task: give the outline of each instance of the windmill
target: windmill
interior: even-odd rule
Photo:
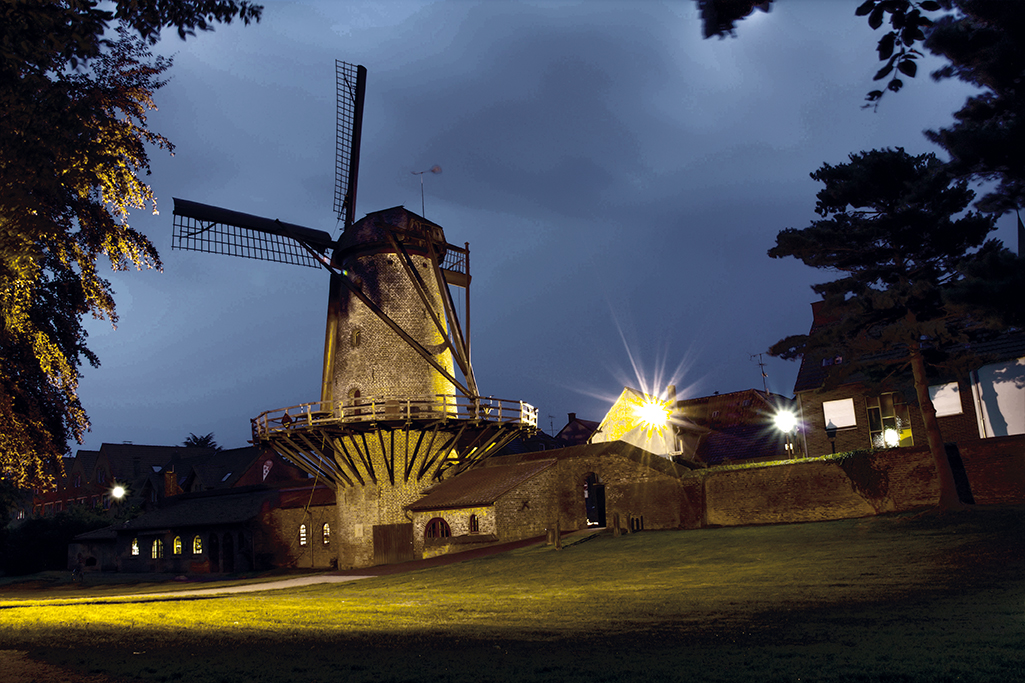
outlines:
[[[365,67],[336,61],[337,110],[334,210],[344,229],[336,241],[325,231],[175,198],[172,249],[192,250],[327,269],[330,275],[321,394],[318,401],[267,411],[252,420],[254,441],[265,444],[335,489],[339,519],[336,532],[339,566],[363,566],[413,558],[422,546],[403,510],[436,481],[460,473],[498,451],[519,433],[536,429],[538,412],[525,402],[480,397],[470,360],[469,317],[469,247],[447,243],[442,227],[400,206],[369,214],[354,222],[366,74]],[[463,289],[465,326],[458,315],[452,288]]]

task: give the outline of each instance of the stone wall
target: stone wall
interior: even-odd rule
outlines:
[[[857,454],[837,460],[809,460],[767,464],[740,469],[709,469],[687,475],[688,479],[702,481],[705,497],[705,523],[709,525],[735,525],[819,521],[862,516],[927,507],[936,503],[939,492],[932,458],[927,447],[918,446]],[[970,441],[959,447],[976,504],[1025,504],[1025,437],[1015,436]]]

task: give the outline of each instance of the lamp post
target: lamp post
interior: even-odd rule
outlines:
[[[798,426],[798,422],[794,413],[788,410],[779,410],[774,417],[774,423],[777,429],[783,433],[785,441],[785,449],[788,455],[791,459],[795,457],[795,441],[794,437]]]

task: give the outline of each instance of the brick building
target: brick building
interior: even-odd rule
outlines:
[[[910,371],[881,385],[872,385],[854,373],[848,383],[829,389],[822,388],[830,367],[852,361],[839,353],[803,357],[794,390],[798,403],[806,454],[813,456],[863,449],[898,446],[903,447],[926,445],[926,438]],[[1025,333],[1011,331],[995,339],[973,345],[971,351],[980,359],[976,367],[962,374],[931,377],[929,389],[944,440],[959,444],[988,438],[1025,434]],[[813,329],[828,322],[820,318],[821,301],[813,304]]]

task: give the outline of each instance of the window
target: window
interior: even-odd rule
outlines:
[[[937,417],[961,414],[963,413],[959,390],[959,386],[957,382],[952,382],[947,384],[932,386],[929,387],[929,394],[935,408]]]
[[[99,469],[96,473],[96,481],[99,483],[104,483],[106,480],[106,473],[104,469]]]
[[[203,548],[202,544],[202,540],[200,536],[196,535],[193,539],[192,546],[192,552],[194,555],[198,555],[202,553]]]
[[[856,417],[852,398],[843,399],[823,402],[822,406],[823,410],[825,427],[828,430],[847,428],[856,426]]]
[[[425,530],[425,538],[428,539],[447,538],[451,536],[451,531],[449,525],[444,519],[435,517],[427,523]]]
[[[76,473],[73,480],[73,487],[77,488],[81,487],[82,478],[80,473]]]
[[[323,545],[330,545],[330,536],[331,532],[330,528],[329,523],[324,523],[322,529],[322,533]]]
[[[182,541],[180,536],[176,536],[173,540],[173,555],[182,555]]]
[[[471,514],[469,520],[469,533],[474,534],[479,533],[479,519],[476,514]]]
[[[133,538],[131,546],[131,556],[138,556],[140,551],[139,550],[139,543],[138,538]]]
[[[299,540],[300,546],[305,546],[307,543],[307,527],[305,524],[301,524],[299,531]]]
[[[161,559],[163,556],[163,545],[161,539],[155,539],[152,544],[151,551],[151,559]]]
[[[887,448],[909,446],[914,445],[908,408],[899,394],[887,393],[877,397],[872,397],[867,399],[870,440],[871,445],[876,448]]]

